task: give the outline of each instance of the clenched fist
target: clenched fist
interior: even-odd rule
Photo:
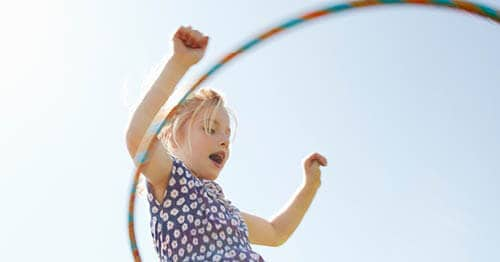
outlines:
[[[179,62],[186,66],[190,66],[196,64],[203,57],[207,47],[209,37],[204,35],[200,32],[191,28],[191,26],[188,27],[180,26],[176,32],[173,37],[173,48],[174,52],[173,57],[175,59]]]
[[[317,187],[319,187],[321,183],[321,173],[320,166],[326,166],[327,164],[327,159],[323,156],[318,153],[313,153],[303,159],[303,164],[305,184],[307,185],[311,185]]]

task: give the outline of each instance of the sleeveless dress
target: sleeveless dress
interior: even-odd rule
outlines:
[[[220,185],[211,180],[200,179],[193,175],[180,159],[173,158],[173,165],[162,203],[155,199],[151,183],[147,182],[148,196],[151,217],[150,226],[155,247],[161,261],[260,261],[265,261],[260,255],[253,251],[248,241],[248,228],[241,216],[239,210],[226,199]]]

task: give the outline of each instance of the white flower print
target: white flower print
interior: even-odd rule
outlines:
[[[185,202],[185,201],[184,197],[181,197],[177,200],[176,205],[178,206],[182,206]]]
[[[216,232],[212,232],[211,237],[214,241],[215,240],[219,237],[218,236]]]
[[[148,195],[148,199],[150,202],[153,201],[153,197],[152,193],[149,193]]]
[[[197,228],[199,226],[201,222],[200,223],[200,219],[196,218],[196,219],[194,223]]]
[[[174,238],[179,238],[180,234],[180,232],[177,228],[175,231],[174,229]]]
[[[170,195],[173,199],[177,198],[178,194],[178,191],[175,189],[173,189],[170,194]]]
[[[186,235],[184,235],[181,240],[181,242],[184,246],[186,244],[187,240],[188,240]]]
[[[216,250],[215,249],[215,245],[214,244],[210,244],[209,246],[209,250],[212,251]]]
[[[224,231],[220,231],[219,234],[219,236],[223,241],[226,237]]]
[[[166,199],[163,205],[163,207],[167,208],[171,206],[172,201],[170,199]]]
[[[209,222],[206,226],[207,231],[210,232],[212,229],[212,224],[210,223]]]
[[[182,186],[181,188],[181,192],[185,194],[188,192],[188,188],[186,186]]]
[[[172,257],[173,261],[177,261],[178,259],[178,255],[176,254],[175,253]]]
[[[192,242],[194,246],[197,246],[199,244],[198,239],[199,238],[194,237],[196,238],[193,238]]]
[[[222,248],[223,244],[224,243],[220,240],[217,240],[216,243],[217,247]]]
[[[179,256],[182,256],[180,257],[184,256],[184,252],[185,252],[183,248],[180,248],[178,252]]]
[[[231,238],[227,238],[227,240],[226,240],[229,245],[232,245],[233,243],[233,242]]]
[[[171,249],[167,249],[167,254],[169,257],[172,256],[172,250]]]
[[[195,200],[197,197],[196,193],[192,193],[189,195],[189,199],[191,200]]]
[[[246,253],[240,253],[239,256],[240,260],[243,260],[247,258],[248,257],[244,254]]]
[[[193,215],[189,214],[187,216],[187,220],[191,223],[193,223],[194,218]]]
[[[186,180],[183,176],[179,181],[180,185],[185,185],[187,181]]]
[[[203,234],[205,233],[205,229],[202,227],[198,229],[198,234],[202,235]]]
[[[193,244],[192,246],[189,242],[186,247],[188,253],[190,253],[193,249]]]
[[[172,221],[168,221],[167,224],[167,229],[170,230],[174,227],[174,223]]]
[[[203,241],[204,243],[208,243],[209,241],[209,237],[205,235],[203,237]]]
[[[172,177],[169,181],[169,186],[174,186],[176,184],[176,180],[173,178]]]
[[[161,217],[163,221],[167,221],[169,217],[167,212],[164,212],[162,209],[160,212],[160,217]]]
[[[225,257],[228,258],[232,258],[236,256],[236,252],[235,250],[231,250],[225,254]]]
[[[227,229],[226,230],[229,235],[231,235],[233,233],[233,229],[231,227],[227,227]]]
[[[176,216],[178,214],[179,210],[177,208],[173,208],[170,213],[171,215]]]
[[[182,228],[181,226],[182,230],[182,231],[186,231],[188,229],[188,225],[186,223],[182,224]]]
[[[172,246],[172,248],[176,249],[177,247],[177,241],[175,240],[173,240],[171,244]]]
[[[178,168],[177,170],[177,174],[180,175],[184,174],[183,173],[183,168]]]
[[[213,261],[216,261],[217,262],[222,260],[222,256],[221,256],[217,254],[212,257]]]
[[[191,236],[195,236],[197,232],[197,230],[193,228],[193,229],[190,230]]]
[[[197,202],[192,202],[190,205],[191,209],[196,209],[197,207]]]
[[[203,245],[201,245],[199,250],[200,250],[201,253],[205,253],[206,251],[206,247]]]
[[[152,213],[155,214],[158,212],[158,208],[155,206],[153,206],[152,209]]]
[[[189,180],[188,182],[188,186],[189,188],[193,188],[195,183],[194,184],[193,180]]]
[[[216,213],[217,211],[217,207],[215,206],[211,206],[210,208],[211,212]]]
[[[251,253],[250,256],[251,257],[256,260],[258,260],[259,256],[257,254],[253,253]]]
[[[162,230],[162,225],[163,224],[159,223],[157,225],[157,233],[161,232]]]
[[[177,219],[177,222],[180,224],[184,223],[185,218],[184,215],[180,215]]]
[[[185,213],[188,213],[190,210],[188,205],[186,204],[182,207],[182,211]]]

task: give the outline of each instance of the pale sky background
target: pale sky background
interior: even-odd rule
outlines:
[[[477,16],[444,8],[400,5],[352,10],[304,24],[253,49],[225,67],[205,85],[222,91],[236,114],[238,126],[230,160],[218,180],[230,200],[240,209],[269,219],[284,206],[302,182],[301,159],[316,150],[328,158],[329,166],[323,169],[322,185],[301,224],[286,244],[277,248],[253,246],[267,261],[419,261],[500,261],[500,25]],[[154,67],[170,54],[170,36],[181,25],[191,25],[211,37],[205,58],[186,74],[181,84],[189,84],[225,54],[262,30],[305,12],[335,2],[290,0],[246,1],[136,1],[124,0],[97,1],[4,1],[0,13],[0,118],[1,189],[0,194],[0,261],[131,261],[127,228],[127,208],[133,165],[126,149],[125,132],[131,110],[141,97],[141,85]],[[136,226],[140,250],[144,261],[157,261],[148,227],[149,219],[145,197],[137,201]],[[500,8],[500,0],[483,0],[484,4]]]

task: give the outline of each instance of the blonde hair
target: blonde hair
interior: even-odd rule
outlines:
[[[215,115],[219,109],[224,109],[234,120],[236,125],[236,118],[233,113],[225,104],[224,97],[218,92],[212,89],[204,88],[206,89],[200,89],[182,103],[176,106],[169,115],[167,122],[158,135],[158,138],[166,148],[169,153],[175,157],[177,157],[175,147],[179,147],[182,143],[180,137],[182,136],[182,140],[187,139],[187,141],[182,141],[183,142],[187,142],[189,152],[191,152],[192,145],[190,139],[190,131],[196,117],[201,113],[203,113],[203,120],[205,132],[211,129],[214,122]],[[186,133],[182,131],[188,131]]]

